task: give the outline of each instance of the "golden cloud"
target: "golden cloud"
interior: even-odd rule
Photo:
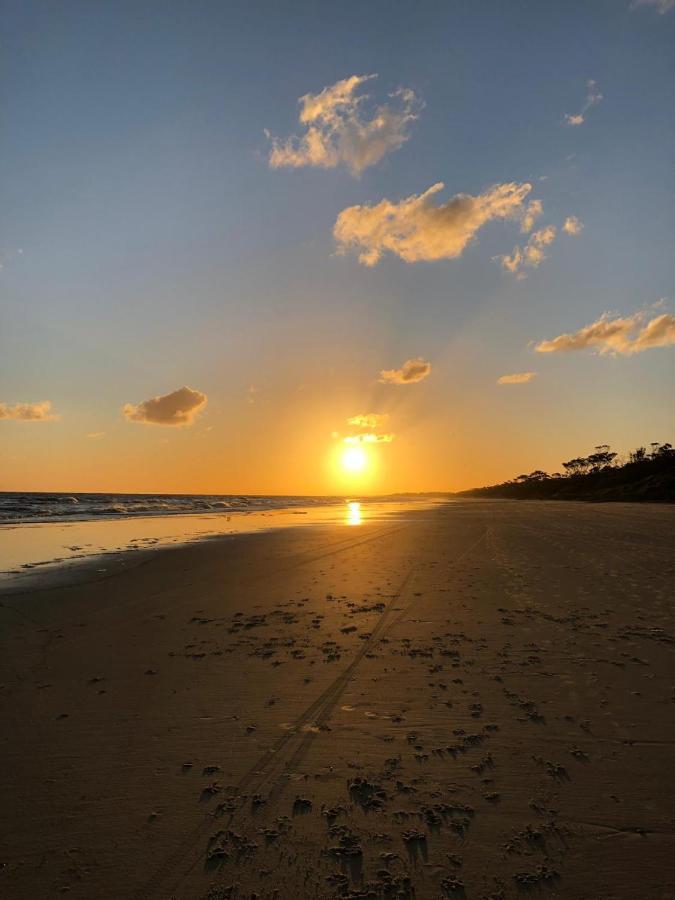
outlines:
[[[310,166],[324,168],[333,168],[343,163],[355,176],[378,162],[388,153],[397,149],[409,139],[409,124],[416,119],[423,105],[411,90],[402,88],[389,96],[392,102],[377,106],[368,114],[365,110],[368,95],[356,93],[364,83],[378,77],[374,75],[358,76],[354,75],[322,90],[318,95],[306,94],[299,101],[301,106],[299,122],[307,128],[301,136],[294,136],[281,140],[267,134],[273,144],[268,159],[271,168]]]
[[[59,419],[59,416],[51,412],[51,401],[41,401],[33,403],[18,403],[13,406],[10,406],[4,403],[0,403],[0,419],[10,419],[22,421],[40,422],[55,421]]]
[[[391,443],[394,439],[395,435],[391,433],[376,434],[374,433],[363,433],[361,434],[351,435],[343,437],[343,442],[347,444],[378,443]]]
[[[578,236],[583,229],[583,223],[575,216],[570,216],[565,219],[562,229],[565,233],[571,236]]]
[[[520,279],[527,277],[524,269],[537,267],[547,258],[544,249],[554,241],[556,236],[556,228],[550,225],[532,233],[524,247],[516,246],[511,255],[503,255],[495,258],[507,272],[514,274]]]
[[[385,413],[368,413],[354,416],[346,420],[347,424],[371,430],[375,430],[384,426],[389,419],[389,415]]]
[[[629,316],[612,318],[609,314],[605,314],[597,320],[575,332],[562,334],[550,340],[544,340],[535,346],[536,351],[542,353],[565,352],[589,349],[595,349],[600,355],[609,354],[630,355],[654,348],[675,345],[675,315],[663,313],[648,320],[645,312],[641,311]]]
[[[380,373],[379,382],[384,383],[402,385],[417,383],[425,379],[431,373],[431,363],[421,358],[414,358],[406,361],[400,369],[382,370]]]
[[[125,404],[122,411],[128,420],[145,424],[151,424],[171,426],[186,426],[192,424],[196,416],[207,403],[207,395],[197,390],[184,386],[164,396],[158,396],[142,402],[137,405]]]
[[[521,373],[514,373],[500,376],[497,380],[497,384],[504,385],[521,384],[529,382],[536,377],[537,372],[525,372]]]
[[[362,265],[375,266],[387,250],[409,263],[459,257],[481,227],[491,220],[522,218],[528,215],[522,204],[533,187],[529,184],[506,183],[494,186],[478,196],[459,194],[442,204],[434,205],[431,198],[445,187],[443,183],[437,183],[421,194],[408,197],[397,203],[384,199],[374,206],[359,205],[346,208],[338,216],[333,231],[340,255],[354,248]]]
[[[543,206],[542,201],[534,198],[528,205],[523,214],[521,222],[521,231],[524,233],[529,232],[532,228],[536,219],[543,213]]]

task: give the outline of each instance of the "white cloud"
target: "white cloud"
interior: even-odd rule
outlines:
[[[578,236],[584,228],[583,223],[575,216],[570,216],[565,219],[562,229],[565,233],[571,236]]]
[[[395,435],[391,433],[376,434],[374,433],[360,433],[362,434],[350,435],[343,438],[343,442],[349,444],[374,443],[391,443],[394,439]]]
[[[574,126],[581,126],[586,120],[586,115],[591,108],[602,101],[603,96],[598,90],[596,82],[592,79],[587,82],[587,91],[585,100],[580,111],[575,114],[566,114],[564,118],[567,125]]]
[[[364,170],[380,161],[386,154],[398,148],[409,139],[408,127],[417,117],[423,106],[412,90],[402,88],[390,95],[390,102],[368,109],[368,95],[357,93],[363,84],[377,77],[373,75],[358,76],[354,75],[324,89],[317,95],[307,94],[299,99],[301,107],[299,121],[305,128],[303,135],[280,139],[267,135],[273,144],[268,158],[270,168],[311,166],[331,169],[343,163],[353,175],[360,175]]]
[[[382,383],[401,385],[417,383],[427,378],[431,371],[431,363],[421,358],[414,358],[406,361],[400,369],[381,370],[379,380]]]
[[[495,258],[501,265],[504,270],[513,274],[520,280],[526,277],[525,269],[538,267],[546,258],[545,249],[556,239],[556,227],[550,225],[532,233],[524,247],[516,246],[511,255],[502,255]]]
[[[439,205],[434,205],[430,199],[445,187],[443,183],[437,183],[420,195],[413,195],[397,203],[384,199],[374,206],[359,205],[346,208],[338,216],[333,231],[339,253],[346,253],[351,247],[359,252],[359,261],[366,266],[376,266],[385,250],[395,254],[408,263],[459,257],[479,229],[491,220],[522,218],[528,212],[523,210],[523,202],[532,189],[530,184],[507,183],[494,186],[478,196],[459,194]]]
[[[675,0],[634,0],[630,8],[634,9],[640,6],[653,6],[659,14],[663,15],[675,9]]]
[[[122,411],[128,420],[145,424],[152,424],[172,426],[180,426],[192,424],[196,416],[207,403],[207,396],[199,391],[185,386],[164,396],[158,396],[142,402],[137,405],[126,404]]]
[[[33,403],[16,403],[13,407],[0,402],[0,419],[10,419],[22,421],[40,422],[55,421],[59,419],[58,415],[51,412],[51,401],[42,401]]]
[[[565,352],[589,349],[595,349],[600,355],[611,354],[630,355],[654,348],[675,345],[675,315],[664,313],[649,319],[646,312],[640,311],[628,316],[622,317],[604,314],[599,319],[575,332],[562,334],[550,340],[544,340],[535,346],[536,351],[542,353]]]
[[[497,384],[504,385],[522,384],[529,382],[535,378],[537,373],[535,372],[524,372],[522,373],[514,373],[500,376],[497,380]]]
[[[347,419],[347,424],[371,430],[375,430],[384,426],[389,419],[389,415],[385,413],[367,413],[354,416]]]

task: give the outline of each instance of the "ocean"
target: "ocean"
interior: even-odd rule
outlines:
[[[66,522],[143,517],[217,513],[221,514],[255,512],[278,509],[309,508],[344,503],[342,497],[172,494],[58,493],[18,492],[0,492],[0,524]]]

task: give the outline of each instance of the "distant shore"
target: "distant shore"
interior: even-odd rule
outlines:
[[[573,459],[562,465],[567,468],[567,474],[550,474],[538,470],[503,483],[458,492],[455,497],[566,500],[581,500],[601,502],[638,502],[675,503],[675,452],[670,444],[655,445],[650,455],[643,447],[633,452],[627,460],[617,465],[615,461],[616,454],[602,448],[596,448],[596,453],[584,458]]]

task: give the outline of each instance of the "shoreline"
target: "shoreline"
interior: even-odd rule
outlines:
[[[410,509],[430,508],[439,500],[344,501],[307,507],[272,508],[256,511],[159,515],[60,522],[25,522],[0,525],[0,595],[35,589],[55,583],[64,584],[74,583],[91,571],[110,572],[128,564],[132,555],[145,558],[149,552],[199,541],[217,540],[282,528],[309,527],[324,524],[359,526],[364,522],[382,519]]]

